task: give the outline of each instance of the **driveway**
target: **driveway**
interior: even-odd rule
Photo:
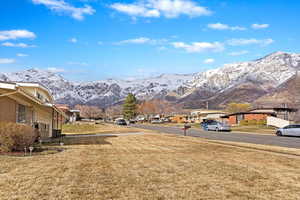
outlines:
[[[217,140],[235,142],[240,142],[256,144],[269,145],[284,147],[295,148],[300,149],[300,137],[279,137],[275,135],[267,135],[251,134],[235,132],[218,132],[204,131],[201,129],[192,128],[187,131],[187,135],[190,136],[203,138],[213,140]],[[168,127],[156,125],[133,124],[133,127],[157,131],[165,133],[183,135],[183,129],[176,127]]]

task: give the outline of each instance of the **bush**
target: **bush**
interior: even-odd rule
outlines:
[[[257,125],[257,120],[253,119],[248,121],[248,125]]]
[[[30,147],[28,146],[34,145],[33,144],[37,137],[37,134],[31,126],[26,125],[7,122],[0,122],[0,152],[2,152],[23,151],[25,147]]]
[[[257,123],[257,125],[263,126],[267,125],[267,120],[259,120]]]
[[[248,120],[241,120],[240,123],[241,126],[248,126],[249,124]]]

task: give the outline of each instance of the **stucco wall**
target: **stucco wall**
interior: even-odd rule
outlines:
[[[49,128],[48,137],[52,137],[52,108],[41,108],[40,106],[36,106],[35,108],[34,106],[35,113],[35,117],[34,115],[35,122],[40,123],[41,123],[49,125]],[[43,134],[44,137],[47,135]]]
[[[7,97],[0,97],[0,121],[16,122],[16,102],[13,100]]]

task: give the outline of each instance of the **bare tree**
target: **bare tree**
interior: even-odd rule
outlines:
[[[167,101],[158,99],[154,99],[154,100],[145,101],[138,105],[138,112],[141,114],[148,114],[146,115],[155,114],[170,114],[174,112],[178,112],[183,109],[178,105],[177,104],[173,104]]]
[[[75,109],[80,110],[80,116],[84,118],[93,119],[94,119],[98,118],[103,117],[103,113],[102,110],[95,106],[80,105],[76,105],[75,108]]]
[[[106,116],[110,118],[114,118],[119,116],[122,115],[122,106],[120,105],[115,105],[117,106],[112,106],[106,109],[105,112]]]

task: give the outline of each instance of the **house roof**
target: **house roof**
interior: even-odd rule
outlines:
[[[42,106],[51,107],[61,114],[65,116],[66,117],[64,113],[58,108],[53,104],[49,103],[45,103],[43,102],[39,99],[31,94],[30,94],[23,89],[21,88],[24,87],[34,87],[39,88],[47,92],[50,97],[53,98],[48,90],[48,89],[41,85],[37,83],[26,83],[14,82],[10,82],[0,81],[0,88],[10,90],[16,91],[16,93],[18,93],[26,97],[32,101]]]
[[[272,110],[276,112],[281,111],[296,112],[298,111],[298,109],[289,107],[267,107],[263,108],[265,107],[261,107],[259,108],[255,108],[248,111],[251,112],[249,111],[260,110]]]
[[[227,117],[237,115],[244,114],[269,114],[274,115],[277,113],[273,112],[236,112],[238,113],[233,113],[222,116],[220,117],[223,118],[229,118]]]

